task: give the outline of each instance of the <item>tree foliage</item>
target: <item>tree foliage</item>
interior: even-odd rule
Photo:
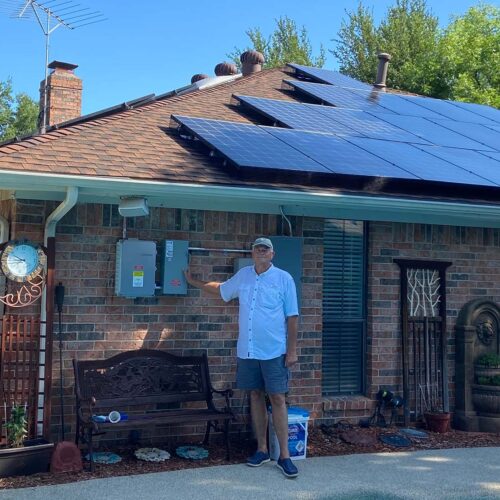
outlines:
[[[491,105],[500,108],[500,8],[490,5],[481,4],[469,9],[464,16],[455,18],[444,31],[440,45],[442,65],[441,69],[447,84],[449,98]]]
[[[36,129],[39,111],[38,104],[27,95],[23,93],[19,93],[14,98],[11,79],[5,82],[0,81],[0,141],[7,140],[17,136],[28,134]]]
[[[500,20],[500,10],[496,7],[483,4],[469,9],[463,16],[457,17],[442,31],[439,27],[438,18],[432,14],[424,0],[396,0],[394,5],[389,7],[385,16],[377,26],[374,21],[373,12],[360,2],[355,10],[347,12],[339,30],[335,48],[331,52],[339,60],[340,72],[372,84],[375,80],[378,62],[376,53],[387,52],[392,56],[386,84],[391,87],[434,97],[463,100],[499,106]]]
[[[245,51],[251,49],[259,51],[263,54],[265,59],[264,68],[272,68],[285,66],[288,63],[293,62],[299,64],[310,66],[322,67],[325,62],[325,50],[321,45],[318,56],[313,56],[311,45],[306,28],[304,26],[299,30],[295,22],[286,16],[276,19],[276,29],[267,39],[259,28],[249,29],[246,33],[253,45],[242,50],[237,48],[233,52],[227,55],[240,67],[240,55]]]
[[[343,20],[338,35],[336,48],[331,51],[340,63],[340,71],[360,80],[373,83],[376,77],[378,61],[377,56],[378,52],[389,52],[392,57],[387,84],[393,88],[403,89],[413,92],[424,94],[432,93],[435,86],[433,71],[435,67],[438,52],[439,32],[438,20],[428,9],[424,0],[396,0],[395,4],[389,8],[385,17],[377,27],[374,21],[373,12],[360,2],[355,11],[347,12],[347,20]]]

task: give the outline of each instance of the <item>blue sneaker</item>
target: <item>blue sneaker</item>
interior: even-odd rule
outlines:
[[[246,464],[249,466],[254,467],[258,467],[270,461],[270,457],[269,454],[261,451],[257,451],[254,455],[248,458]]]
[[[296,466],[295,466],[290,458],[287,458],[283,459],[278,459],[276,466],[281,470],[284,475],[289,478],[294,478],[298,476],[298,470]]]

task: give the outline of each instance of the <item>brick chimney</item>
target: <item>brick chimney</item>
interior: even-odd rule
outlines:
[[[79,117],[81,113],[82,80],[72,72],[79,66],[73,64],[57,61],[53,61],[47,66],[52,70],[47,79],[47,116],[45,122],[48,126],[60,123]],[[40,87],[40,112],[41,120],[43,120],[44,92],[45,88],[45,80],[42,80]],[[42,122],[42,130],[44,129]]]

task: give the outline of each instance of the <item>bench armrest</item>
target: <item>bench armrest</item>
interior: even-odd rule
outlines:
[[[232,413],[230,403],[230,399],[233,395],[233,390],[230,388],[223,390],[218,390],[212,387],[211,388],[211,392],[217,394],[224,396],[226,402],[226,406],[225,410],[231,413]]]
[[[95,397],[90,397],[92,398],[88,398],[82,399],[77,401],[77,409],[78,415],[81,421],[86,425],[92,424],[93,428],[97,429],[97,425],[92,419],[93,413],[94,413],[93,409],[96,405],[96,401]]]

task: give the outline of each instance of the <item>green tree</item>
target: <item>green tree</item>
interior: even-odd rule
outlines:
[[[14,98],[12,88],[12,83],[10,79],[5,82],[0,82],[0,141],[7,140],[17,136],[24,135],[36,130],[37,126],[37,120],[39,111],[37,103],[24,93],[19,93]]]
[[[441,61],[440,70],[447,87],[448,97],[452,99],[487,104],[500,108],[500,8],[490,5],[481,4],[471,7],[462,17],[455,17],[445,30],[440,42]]]
[[[375,79],[377,70],[377,54],[380,50],[377,30],[374,23],[373,10],[366,7],[360,2],[354,11],[345,11],[347,18],[342,19],[341,23],[341,27],[338,33],[338,38],[333,40],[336,44],[336,49],[329,51],[335,56],[339,63],[340,72],[362,81],[373,83]]]
[[[395,5],[389,7],[385,17],[377,27],[374,22],[373,12],[360,2],[355,10],[350,12],[346,11],[347,19],[342,21],[335,47],[331,52],[339,62],[341,72],[358,79],[371,83],[375,81],[378,63],[377,52],[389,52],[392,57],[387,84],[392,87],[422,94],[434,94],[439,87],[435,73],[438,62],[440,32],[437,19],[428,9],[424,0],[396,0]]]
[[[264,68],[272,68],[285,66],[288,63],[293,62],[299,64],[310,66],[322,67],[325,62],[325,51],[322,45],[318,56],[313,56],[312,48],[306,28],[302,27],[299,31],[295,22],[286,16],[276,19],[276,29],[267,39],[259,28],[250,29],[246,33],[250,39],[252,46],[242,50],[237,48],[233,52],[227,55],[240,67],[240,55],[245,51],[251,49],[257,50],[263,54],[265,59]]]

